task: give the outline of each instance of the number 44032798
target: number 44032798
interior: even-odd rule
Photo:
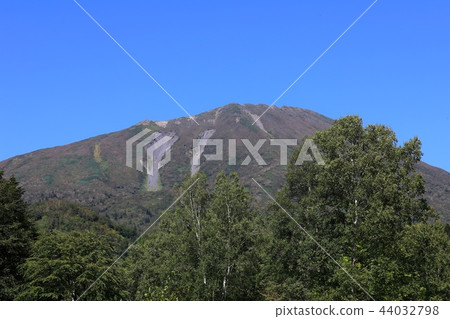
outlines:
[[[439,314],[439,310],[438,306],[393,306],[385,307],[387,306],[382,306],[379,311],[381,313],[384,315],[407,315],[411,316],[418,315],[416,316],[425,315],[437,315]]]

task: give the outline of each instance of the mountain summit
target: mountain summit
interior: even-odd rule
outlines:
[[[0,170],[4,170],[6,176],[14,174],[26,192],[24,197],[31,203],[52,199],[63,199],[88,205],[116,220],[140,228],[170,204],[173,197],[173,187],[178,184],[187,176],[199,170],[204,171],[211,177],[221,170],[238,172],[243,182],[257,195],[259,191],[250,182],[252,177],[257,178],[270,192],[278,189],[284,180],[285,166],[280,165],[279,148],[271,146],[267,142],[262,145],[259,152],[267,165],[258,165],[253,158],[247,165],[242,165],[249,153],[242,141],[246,138],[253,146],[261,139],[297,139],[299,143],[307,136],[311,136],[318,130],[326,129],[333,123],[331,119],[312,111],[295,107],[274,107],[253,125],[254,121],[267,109],[268,105],[236,104],[230,104],[199,114],[194,117],[199,126],[189,118],[184,117],[166,121],[157,121],[145,120],[127,129],[94,137],[67,145],[40,150],[8,159],[0,163]],[[148,175],[145,169],[139,171],[126,165],[130,162],[136,166],[136,150],[127,161],[126,154],[127,141],[138,135],[144,130],[158,137],[143,147],[147,148],[157,141],[165,142],[164,150],[171,149],[171,160],[158,171],[156,159],[153,164],[153,175]],[[450,174],[443,170],[433,167],[422,162],[418,166],[427,183],[427,196],[433,206],[449,221],[450,201],[448,194],[450,190]],[[193,139],[224,139],[224,155],[222,161],[204,161],[203,156],[199,166],[193,165]],[[236,150],[235,165],[229,165],[228,140],[236,140]],[[214,146],[206,146],[201,150],[206,154],[215,154]],[[160,152],[154,156],[160,160],[167,154]]]

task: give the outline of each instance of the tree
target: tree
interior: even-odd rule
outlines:
[[[180,195],[185,191],[174,211],[168,211],[156,227],[148,232],[145,238],[130,251],[129,266],[134,285],[133,290],[133,297],[138,300],[200,300],[206,298],[207,283],[206,276],[206,266],[204,258],[204,241],[206,240],[204,232],[207,216],[207,206],[209,199],[208,185],[204,174],[200,173],[184,181],[180,189],[176,190]]]
[[[276,197],[277,201],[290,212],[297,222],[301,225],[373,296],[377,299],[398,298],[393,293],[399,284],[394,278],[399,266],[396,243],[403,237],[405,228],[418,223],[424,223],[436,216],[423,197],[425,189],[422,176],[415,171],[415,164],[421,159],[420,142],[416,137],[398,147],[393,130],[381,125],[370,125],[363,127],[361,118],[355,116],[348,116],[337,121],[328,130],[316,132],[313,140],[320,150],[326,165],[320,166],[313,162],[296,165],[299,149],[294,152],[288,166],[285,185]],[[363,300],[368,298],[367,294],[346,274],[281,210],[275,204],[268,209],[272,236],[267,245],[266,294],[271,299],[312,299]]]
[[[450,237],[450,224],[447,223],[445,226],[445,230],[446,234]]]
[[[94,232],[102,234],[113,233],[118,233],[124,237],[130,239],[136,237],[136,234],[130,226],[121,225],[102,214],[87,206],[63,200],[47,200],[31,205],[30,211],[34,216],[36,229],[43,231],[48,231],[59,230],[63,232],[68,232],[76,230],[90,230]]]
[[[31,246],[36,234],[33,224],[31,223],[27,205],[22,197],[24,192],[14,177],[7,179],[3,178],[3,172],[0,170],[0,300],[12,300],[17,292],[17,288],[20,284],[22,279],[18,268],[29,255]]]
[[[17,296],[17,300],[77,300],[88,288],[113,262],[116,255],[115,244],[118,240],[110,235],[102,235],[89,231],[75,231],[64,233],[59,231],[43,232],[33,246],[32,254],[23,265],[22,269],[26,282],[23,291]],[[119,300],[128,298],[127,285],[124,269],[117,265],[113,266],[92,287],[84,296],[82,300]]]
[[[211,218],[208,236],[207,250],[209,254],[208,267],[212,280],[217,283],[216,292],[217,299],[228,300],[251,300],[259,298],[258,293],[258,286],[255,279],[259,269],[259,241],[261,231],[256,212],[251,206],[251,197],[247,190],[239,184],[238,173],[232,172],[228,177],[222,172],[217,175],[211,198],[209,209]]]
[[[445,228],[439,221],[434,224],[424,223],[414,224],[405,228],[400,240],[397,244],[397,249],[400,268],[397,277],[400,288],[396,299],[413,300],[442,300],[446,301],[450,299],[450,240],[445,232]]]
[[[252,300],[258,298],[256,275],[259,269],[259,258],[256,248],[260,235],[257,223],[257,214],[251,207],[249,192],[239,184],[238,174],[234,173],[227,176],[223,173],[219,173],[214,184],[214,189],[210,191],[204,174],[200,173],[184,182],[179,192],[186,192],[179,202],[174,212],[165,216],[158,226],[132,254],[130,263],[134,265],[133,275],[136,283],[136,298],[151,300]]]

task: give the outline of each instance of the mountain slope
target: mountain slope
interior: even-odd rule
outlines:
[[[423,162],[418,163],[418,169],[422,174],[425,180],[426,184],[426,197],[429,202],[441,215],[443,219],[446,223],[450,223],[450,173],[444,170],[430,165]]]
[[[173,198],[172,187],[180,182],[193,171],[199,169],[212,176],[221,170],[229,171],[236,170],[240,175],[243,181],[258,197],[261,193],[251,182],[251,177],[255,178],[273,192],[283,183],[285,167],[279,165],[279,147],[271,146],[269,141],[264,142],[259,152],[268,165],[259,166],[253,158],[248,165],[240,165],[249,154],[241,139],[248,139],[254,146],[259,139],[282,138],[296,139],[300,141],[307,136],[312,136],[315,131],[325,129],[332,124],[333,120],[312,111],[293,107],[274,108],[265,114],[257,124],[252,125],[255,119],[266,110],[267,105],[248,105],[230,104],[195,116],[198,125],[188,118],[181,118],[163,122],[145,121],[124,130],[91,138],[68,145],[41,150],[11,158],[0,163],[0,169],[5,171],[6,175],[14,174],[26,191],[26,199],[32,203],[52,199],[62,199],[88,205],[116,220],[139,228],[148,223],[161,210],[169,206]],[[172,160],[159,170],[159,176],[153,177],[126,166],[126,141],[145,129],[149,129],[152,133],[158,132],[160,139],[168,135],[175,137],[171,152]],[[450,221],[448,216],[450,204],[449,194],[450,186],[450,174],[421,162],[419,168],[427,182],[427,196],[432,204]],[[205,137],[216,139],[224,139],[224,161],[202,161],[199,168],[192,166],[193,139]],[[228,139],[236,139],[236,165],[228,165]],[[205,146],[204,154],[212,154],[216,151],[213,146]],[[135,165],[136,152],[131,163]]]

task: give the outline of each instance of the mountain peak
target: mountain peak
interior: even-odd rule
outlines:
[[[134,223],[141,225],[144,219],[156,214],[171,198],[170,193],[173,186],[198,169],[211,176],[221,170],[238,172],[243,182],[251,188],[251,178],[256,176],[272,190],[278,189],[284,180],[285,167],[279,165],[279,157],[266,140],[277,138],[302,139],[328,127],[334,123],[332,119],[310,110],[289,106],[273,107],[255,122],[270,106],[263,104],[245,104],[232,103],[195,115],[198,125],[187,116],[166,121],[144,120],[129,128],[119,131],[94,137],[68,145],[40,150],[8,159],[0,163],[0,170],[5,170],[5,176],[15,175],[17,179],[25,190],[25,198],[32,203],[50,199],[63,199],[88,205],[127,224]],[[156,176],[150,178],[146,171],[141,172],[126,166],[125,142],[141,133],[145,128],[149,132],[144,138],[154,133],[161,137],[169,136],[174,137],[173,144],[165,144],[171,148],[171,161],[161,168]],[[193,140],[202,138],[223,139],[224,160],[205,162],[203,156],[199,167],[193,167]],[[435,192],[428,197],[436,202],[435,207],[448,207],[448,202],[436,189],[444,190],[450,187],[450,177],[420,166],[425,178]],[[267,142],[260,149],[261,156],[269,163],[265,166],[258,166],[253,161],[248,165],[241,165],[248,153],[240,139],[248,139],[253,145],[262,138]],[[228,142],[231,138],[237,141],[236,165],[228,165]],[[134,150],[132,163],[136,164],[136,154]],[[214,153],[213,149],[205,149],[205,153]],[[144,141],[140,138],[133,146]],[[156,191],[148,192],[149,188]],[[133,211],[133,216],[128,215]]]

